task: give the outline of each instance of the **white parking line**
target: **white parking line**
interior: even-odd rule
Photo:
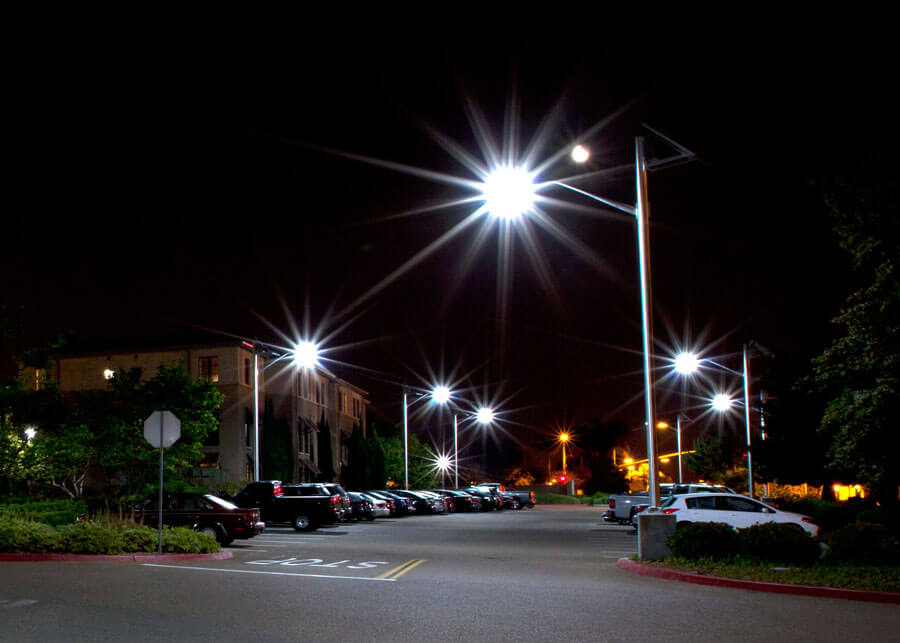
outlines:
[[[265,571],[219,568],[195,567],[188,566],[153,564],[144,564],[141,566],[151,567],[203,571],[267,575],[290,576],[329,579],[353,580],[362,581],[396,582],[394,578],[386,578],[355,576],[345,576],[283,572]]]

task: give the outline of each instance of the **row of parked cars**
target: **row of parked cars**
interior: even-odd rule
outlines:
[[[454,512],[471,512],[534,507],[536,500],[533,492],[512,490],[496,482],[456,489],[406,490],[365,490],[349,492],[334,483],[284,484],[276,479],[251,483],[234,496],[225,498],[212,494],[168,493],[163,500],[162,519],[164,525],[189,527],[214,537],[222,544],[253,537],[272,524],[287,524],[299,531],[310,531],[322,526],[350,520],[373,520],[379,517],[396,517],[420,514],[442,514]],[[158,498],[153,497],[135,506],[135,519],[155,527],[160,515]]]
[[[815,537],[819,531],[819,526],[808,516],[782,510],[775,506],[738,494],[728,487],[698,484],[684,485],[661,485],[660,511],[675,516],[677,525],[695,522],[710,522],[723,523],[739,529],[763,523],[774,522],[794,525]],[[605,521],[632,525],[637,529],[638,515],[648,507],[648,494],[623,494],[609,499],[609,509],[604,516]]]

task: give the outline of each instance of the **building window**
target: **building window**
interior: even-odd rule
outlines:
[[[298,418],[299,444],[299,449],[301,453],[308,454],[312,453],[312,432],[306,423],[302,418]]]
[[[244,359],[243,378],[243,383],[248,386],[252,384],[252,374],[251,361],[248,357]]]
[[[218,357],[216,356],[199,357],[199,377],[212,382],[219,382],[218,363]]]
[[[251,447],[251,437],[253,433],[254,427],[253,413],[250,408],[245,408],[245,420],[244,425],[245,443],[247,447]]]

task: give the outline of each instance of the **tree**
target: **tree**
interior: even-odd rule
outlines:
[[[435,465],[436,456],[426,445],[422,443],[414,433],[409,433],[408,438],[409,482],[410,488],[432,488],[438,485],[439,474]],[[401,487],[404,483],[404,457],[402,436],[386,438],[379,438],[385,457],[386,469],[388,480]]]
[[[733,467],[736,455],[739,448],[732,438],[708,438],[694,440],[693,447],[694,452],[685,457],[688,467],[702,478],[712,479]]]
[[[625,474],[614,465],[611,457],[613,448],[620,445],[628,430],[624,422],[616,421],[605,425],[595,418],[577,430],[578,442],[584,453],[584,463],[590,471],[590,478],[587,482],[585,491],[590,494],[600,491],[618,492],[626,489]]]
[[[290,425],[286,418],[275,416],[273,404],[270,399],[266,403],[263,421],[262,446],[262,465],[263,477],[267,479],[289,481],[293,479],[293,464],[291,459],[292,439]]]
[[[317,477],[317,481],[322,482],[334,482],[335,474],[332,458],[331,432],[323,411],[320,421],[318,424],[318,465],[320,472]]]
[[[371,424],[369,432],[369,438],[368,438],[373,459],[373,464],[371,485],[367,488],[376,489],[384,489],[388,479],[387,474],[385,453],[383,449],[374,424]]]
[[[535,478],[533,474],[528,469],[521,465],[518,465],[507,470],[504,480],[509,486],[530,486],[534,484]]]
[[[374,469],[374,457],[369,442],[365,439],[361,425],[355,424],[352,432],[349,446],[347,467],[341,478],[342,485],[348,488],[361,490],[371,488]]]
[[[48,382],[38,390],[25,390],[17,385],[4,387],[0,393],[3,422],[1,435],[23,432],[26,425],[35,425],[37,435],[26,446],[24,463],[28,465],[30,479],[47,484],[74,498],[84,494],[90,471],[97,471],[104,486],[101,490],[106,496],[146,494],[158,486],[158,451],[143,438],[143,422],[154,410],[169,409],[181,420],[181,438],[165,452],[166,482],[173,488],[187,484],[189,470],[203,457],[200,447],[210,432],[218,427],[217,410],[223,398],[212,383],[205,380],[193,380],[184,368],[161,365],[155,378],[142,381],[138,372],[117,373],[104,390],[81,392],[73,405],[63,404],[57,388]]]
[[[827,395],[827,401],[818,430],[829,439],[828,464],[833,471],[850,475],[856,481],[867,484],[876,500],[890,504],[897,504],[900,469],[896,464],[900,438],[896,420],[900,415],[900,265],[900,229],[894,203],[878,202],[872,193],[843,186],[828,199],[841,246],[848,251],[863,285],[848,297],[844,308],[833,321],[840,327],[840,335],[813,362],[813,375],[804,382],[810,390]]]

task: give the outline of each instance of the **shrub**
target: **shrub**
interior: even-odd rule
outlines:
[[[62,550],[70,553],[85,554],[122,554],[122,543],[117,531],[106,528],[99,524],[88,521],[84,521],[62,527],[60,531]]]
[[[828,500],[812,499],[808,498],[794,501],[778,501],[777,506],[783,510],[803,514],[811,517],[818,526],[826,533],[840,528],[855,521],[857,513],[861,510],[858,502],[840,502]]]
[[[820,548],[818,542],[804,530],[796,525],[770,522],[739,529],[738,536],[741,556],[752,560],[790,564],[807,565],[814,563],[820,556]]]
[[[146,552],[151,553],[157,550],[158,544],[158,536],[156,531],[147,527],[139,526],[123,527],[118,532],[123,552],[134,553]]]
[[[830,548],[825,559],[830,562],[849,562],[875,564],[895,564],[900,563],[900,543],[895,535],[888,528],[883,525],[864,523],[854,523],[846,526],[832,533],[828,540]]]
[[[47,553],[57,551],[61,545],[59,536],[55,528],[46,524],[16,519],[0,518],[0,552]]]
[[[857,514],[856,518],[856,522],[883,525],[892,531],[895,536],[900,536],[900,506],[892,507],[877,507],[863,511]]]
[[[732,557],[738,554],[739,550],[738,535],[732,527],[723,523],[678,523],[675,533],[667,541],[674,557],[690,559],[708,558],[715,559],[723,559]]]
[[[218,552],[220,548],[215,538],[186,528],[163,528],[162,548],[164,552],[173,553],[211,553]]]

